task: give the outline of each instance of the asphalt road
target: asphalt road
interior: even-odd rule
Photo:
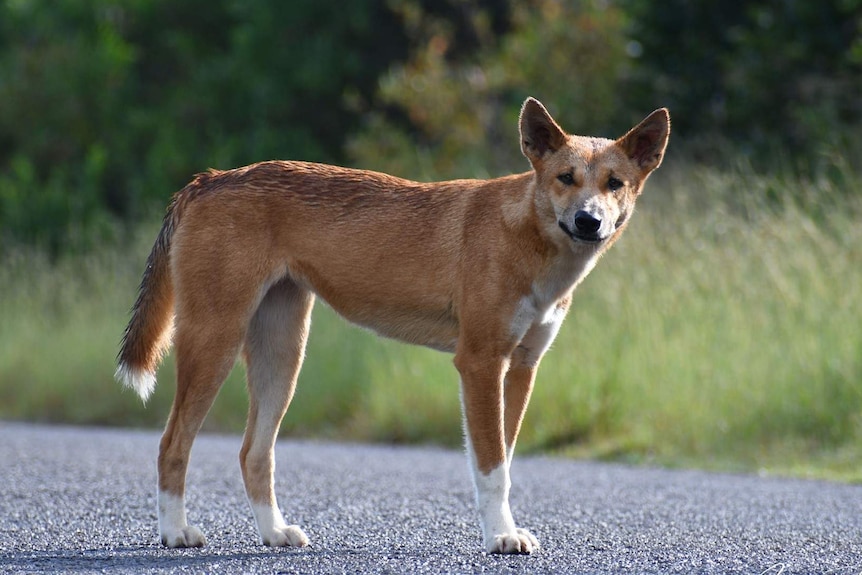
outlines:
[[[513,467],[512,507],[517,521],[538,536],[543,548],[533,556],[486,556],[481,551],[466,460],[461,453],[431,448],[411,448],[282,441],[277,445],[277,492],[289,522],[299,523],[312,540],[312,549],[270,549],[259,544],[244,495],[238,465],[239,436],[200,435],[193,451],[188,490],[190,520],[202,527],[210,543],[203,549],[171,550],[158,546],[155,507],[157,432],[40,426],[0,423],[0,573],[657,573],[805,573],[862,574],[862,486],[643,468],[536,457],[517,457]]]

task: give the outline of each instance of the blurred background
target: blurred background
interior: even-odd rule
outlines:
[[[665,164],[651,179],[629,231],[577,292],[571,314],[541,369],[519,449],[581,457],[858,480],[862,475],[862,1],[580,0],[355,0],[347,3],[328,0],[0,0],[0,419],[146,427],[163,426],[173,394],[172,359],[161,367],[157,392],[145,408],[134,394],[113,383],[114,355],[166,202],[197,172],[273,159],[302,159],[373,169],[421,180],[497,176],[529,168],[519,151],[516,116],[525,96],[537,96],[570,133],[617,137],[658,106],[670,107],[674,127]],[[283,435],[460,445],[458,379],[450,356],[377,339],[344,323],[318,303],[305,367]],[[205,425],[210,430],[241,432],[247,407],[241,366],[233,371]]]

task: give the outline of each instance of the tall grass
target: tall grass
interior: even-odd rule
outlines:
[[[858,199],[824,181],[784,183],[754,175],[677,171],[648,197],[629,236],[609,255],[579,293],[567,329],[555,347],[571,359],[548,360],[551,385],[536,392],[550,401],[569,390],[570,407],[594,450],[657,456],[661,459],[714,458],[743,465],[793,466],[858,439],[862,400],[862,306],[862,231]],[[563,404],[554,403],[560,414],[540,421],[553,421],[565,417]],[[802,208],[816,197],[817,214]]]
[[[862,182],[850,173],[840,181],[765,178],[743,168],[730,172],[670,166],[651,181],[628,231],[576,293],[573,308],[552,350],[543,362],[519,448],[684,465],[862,478],[862,320],[862,202],[853,192]],[[160,427],[166,416],[173,393],[173,368],[170,357],[159,373],[160,385],[147,406],[112,381],[114,355],[156,226],[147,226],[130,254],[112,248],[51,263],[37,252],[5,253],[0,271],[0,418]],[[381,340],[343,322],[318,303],[300,386],[283,426],[284,434],[341,437],[362,440],[434,442],[456,446],[461,440],[457,375],[448,355]],[[247,405],[241,367],[230,375],[206,423],[208,429],[242,430]]]

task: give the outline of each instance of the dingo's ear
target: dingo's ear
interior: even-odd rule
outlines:
[[[522,151],[532,164],[541,159],[547,151],[553,152],[560,148],[566,141],[566,134],[558,125],[539,101],[533,98],[528,98],[524,103],[520,112],[519,125]]]
[[[621,138],[617,142],[631,159],[637,162],[644,175],[659,167],[663,159],[670,132],[670,121],[669,112],[665,107],[653,112]]]

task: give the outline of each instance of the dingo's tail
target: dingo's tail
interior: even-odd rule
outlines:
[[[143,401],[147,400],[153,391],[156,383],[155,373],[160,362],[170,345],[173,323],[174,292],[169,267],[171,243],[177,218],[175,213],[176,201],[170,204],[164,219],[163,225],[147,260],[137,298],[131,312],[131,318],[122,338],[121,348],[117,357],[118,366],[115,376],[117,380],[136,391]]]

